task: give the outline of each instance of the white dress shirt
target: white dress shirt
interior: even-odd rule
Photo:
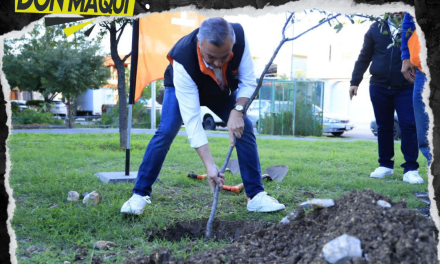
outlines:
[[[173,62],[173,81],[182,118],[185,125],[187,135],[192,148],[198,148],[208,143],[207,137],[202,125],[202,121],[200,115],[200,105],[198,88],[196,84],[185,70],[182,64],[181,64],[175,60]],[[246,37],[245,38],[245,46],[241,61],[238,70],[238,77],[239,81],[237,98],[242,97],[250,98],[255,90],[256,86],[256,81],[253,69],[253,64]],[[220,73],[220,78],[216,75],[217,78],[220,83],[222,77]],[[206,66],[212,69],[213,68],[204,61]]]

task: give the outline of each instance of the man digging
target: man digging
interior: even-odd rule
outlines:
[[[200,106],[207,106],[227,124],[230,138],[230,144],[236,147],[240,170],[246,194],[250,199],[247,205],[248,211],[271,212],[285,209],[284,205],[267,195],[262,184],[261,171],[256,141],[251,122],[243,113],[244,108],[256,87],[252,61],[247,40],[240,24],[232,24],[221,18],[212,18],[204,21],[200,27],[178,41],[170,51],[167,56],[170,63],[166,70],[164,79],[165,91],[160,125],[147,147],[135,184],[132,197],[124,203],[121,209],[121,213],[141,215],[147,203],[151,203],[150,198],[153,184],[157,178],[167,153],[183,122],[185,126],[191,147],[196,149],[205,166],[208,182],[213,192],[217,184],[220,188],[224,183],[224,174],[219,172],[210,151],[207,138],[200,119]],[[235,134],[237,141],[233,142]]]

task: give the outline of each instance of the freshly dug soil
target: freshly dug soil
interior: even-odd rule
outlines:
[[[184,259],[175,258],[169,250],[164,248],[155,251],[149,256],[139,256],[135,258],[127,258],[123,263],[323,263],[327,263],[322,254],[322,248],[328,242],[339,236],[346,234],[359,238],[364,257],[350,260],[346,262],[355,264],[368,263],[438,263],[437,254],[438,232],[433,221],[412,210],[406,208],[406,204],[403,200],[393,204],[389,197],[369,191],[353,191],[342,196],[335,201],[335,206],[322,209],[315,209],[306,215],[301,207],[296,209],[297,217],[286,224],[278,223],[269,227],[262,227],[249,234],[239,236],[230,246],[210,251]],[[384,200],[392,204],[392,208],[383,208],[377,205],[377,200]]]
[[[218,220],[213,222],[211,238],[216,241],[221,240],[228,240],[232,242],[238,239],[240,235],[248,234],[253,232],[256,230],[270,226],[275,223],[259,221],[224,221]],[[145,230],[145,233],[148,234],[147,240],[152,243],[156,237],[170,241],[179,241],[184,238],[188,238],[194,240],[205,237],[207,222],[207,220],[199,221],[177,223],[174,227],[156,232]]]

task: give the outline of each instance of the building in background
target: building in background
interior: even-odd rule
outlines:
[[[369,95],[369,72],[367,71],[362,82],[359,87],[358,95],[351,102],[348,93],[352,71],[363,44],[364,36],[370,25],[369,21],[362,24],[345,24],[342,30],[338,33],[331,27],[325,24],[305,34],[292,42],[284,43],[273,63],[277,65],[277,76],[282,77],[311,80],[320,80],[324,82],[324,111],[349,116],[356,127],[369,128],[370,121],[374,119],[374,114]],[[226,19],[231,22],[238,22],[242,24],[245,30],[253,58],[255,75],[258,79],[281,39],[281,33],[285,20],[283,14],[268,14],[263,17],[235,16],[227,16]],[[317,24],[320,18],[314,15],[308,15],[295,24],[294,28],[290,27],[285,36],[297,35],[302,33]]]

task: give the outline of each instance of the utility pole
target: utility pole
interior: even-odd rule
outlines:
[[[291,41],[291,65],[290,80],[293,81],[293,49],[294,43],[295,42]],[[292,22],[292,37],[294,37],[294,22]],[[295,14],[293,14],[292,19],[293,21],[295,18]]]
[[[151,129],[155,130],[156,128],[156,81],[153,81],[151,84],[151,103]]]

